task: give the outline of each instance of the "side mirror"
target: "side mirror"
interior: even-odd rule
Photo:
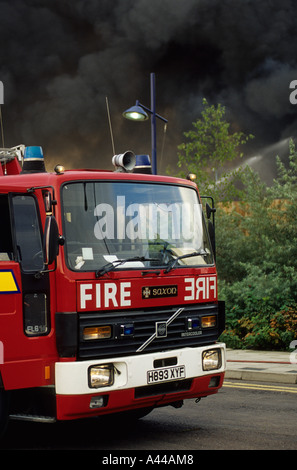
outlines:
[[[207,201],[205,205],[206,211],[206,216],[208,220],[208,230],[209,236],[213,251],[214,257],[216,260],[216,256],[215,235],[215,215],[216,209],[214,206],[214,201],[212,197],[210,196],[201,196],[201,199],[209,199],[211,200],[212,208]]]
[[[215,230],[214,225],[209,219],[208,224],[208,230],[210,241],[211,243],[214,256],[215,260],[216,258],[216,254],[215,237]]]
[[[59,252],[59,243],[60,245],[59,236],[59,232],[57,222],[54,216],[47,216],[45,221],[44,238],[44,248],[45,264],[50,265],[55,261],[57,256]]]
[[[206,211],[207,219],[210,219],[211,218],[211,214],[213,214],[217,211],[216,210],[215,208],[211,208],[209,204],[207,202],[206,205]]]
[[[57,201],[53,199],[53,197],[50,191],[49,190],[45,190],[44,192],[43,190],[43,197],[45,209],[47,215],[51,215],[53,212],[53,206],[56,205]]]

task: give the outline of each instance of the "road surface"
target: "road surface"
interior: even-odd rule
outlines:
[[[197,404],[192,400],[187,400],[182,408],[176,409],[169,407],[157,409],[141,420],[134,422],[129,421],[113,424],[106,418],[48,424],[21,422],[14,421],[9,424],[8,430],[0,445],[2,451],[7,449],[80,450],[100,450],[100,458],[109,457],[118,450],[130,456],[136,451],[156,452],[167,451],[177,452],[181,455],[190,455],[194,451],[197,459],[200,450],[297,450],[296,404],[297,400],[297,385],[266,384],[238,381],[225,380],[223,388],[217,394],[203,399]]]

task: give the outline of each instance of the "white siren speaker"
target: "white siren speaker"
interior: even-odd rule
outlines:
[[[127,171],[132,171],[136,163],[136,159],[135,154],[131,151],[126,151],[126,152],[122,154],[114,155],[112,159],[112,162],[115,167],[120,169],[121,168]]]

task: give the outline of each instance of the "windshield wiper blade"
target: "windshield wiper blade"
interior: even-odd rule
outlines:
[[[105,265],[99,270],[95,273],[97,278],[103,275],[108,272],[112,271],[113,270],[120,265],[128,262],[139,261],[155,261],[155,259],[153,258],[147,258],[143,256],[137,256],[129,258],[125,259],[117,260],[110,262]]]
[[[202,249],[203,250],[197,251],[183,255],[181,255],[170,261],[166,269],[164,269],[164,273],[167,273],[174,268],[178,261],[181,259],[198,256],[206,256],[207,254],[207,252],[206,251]]]

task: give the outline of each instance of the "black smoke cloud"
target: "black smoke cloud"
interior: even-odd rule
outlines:
[[[289,83],[297,78],[296,29],[297,3],[289,0],[143,0],[1,0],[0,5],[0,78],[4,84],[4,103],[2,109],[6,147],[22,143],[29,145],[42,145],[52,163],[64,163],[68,167],[97,167],[110,168],[112,149],[106,107],[106,96],[109,102],[116,154],[129,149],[137,153],[150,153],[150,127],[148,123],[131,123],[122,117],[123,110],[134,104],[136,99],[150,107],[149,75],[153,71],[156,75],[157,112],[169,120],[160,171],[177,163],[177,145],[184,140],[183,134],[200,115],[203,97],[215,104],[219,102],[226,106],[227,114],[233,129],[254,134],[255,138],[248,152],[257,153],[263,147],[297,134],[297,108],[289,102]],[[163,142],[163,123],[157,121],[158,159]]]

